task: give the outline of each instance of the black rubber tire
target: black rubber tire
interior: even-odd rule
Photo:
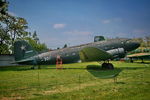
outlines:
[[[103,63],[102,65],[102,69],[107,69],[107,65],[109,65],[107,63]]]
[[[106,69],[107,63],[103,63],[102,65],[102,69]]]
[[[133,63],[133,60],[130,60],[131,63]]]
[[[107,68],[113,70],[114,68],[113,64],[112,63],[108,63],[107,67],[109,67]]]
[[[102,69],[110,69],[110,70],[114,69],[114,67],[112,63],[103,63],[102,65]]]

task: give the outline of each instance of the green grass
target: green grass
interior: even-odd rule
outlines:
[[[5,100],[13,99],[17,99],[50,100],[150,100],[150,64],[146,63],[147,64],[135,63],[128,63],[116,61],[117,62],[113,61],[115,62],[111,62],[114,64],[115,68],[114,70],[102,70],[97,62],[81,63],[69,64],[65,64],[63,65],[64,69],[62,70],[57,70],[55,69],[55,65],[41,66],[41,69],[37,69],[33,70],[29,68],[32,66],[13,66],[0,68],[0,99]],[[117,75],[117,80],[115,80],[114,76]]]

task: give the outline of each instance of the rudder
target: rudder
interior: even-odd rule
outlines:
[[[37,53],[32,47],[30,44],[23,40],[18,40],[20,41],[16,41],[14,44],[14,53],[15,59],[16,61],[27,58],[31,57],[37,54]]]

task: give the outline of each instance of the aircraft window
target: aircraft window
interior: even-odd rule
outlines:
[[[125,42],[127,43],[134,42],[138,42],[136,40],[130,39]]]
[[[75,55],[75,53],[72,53],[72,55]]]
[[[49,58],[50,57],[47,57],[47,61]]]
[[[93,43],[90,45],[95,45]]]
[[[127,43],[130,43],[130,41],[127,41]]]
[[[69,56],[69,54],[66,54],[66,56]]]

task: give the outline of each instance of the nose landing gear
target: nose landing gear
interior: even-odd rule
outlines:
[[[102,69],[109,69],[113,70],[114,68],[113,64],[111,63],[103,63],[102,65]]]
[[[108,69],[113,70],[114,68],[113,64],[111,62],[110,64],[108,60],[107,64],[105,61],[102,65],[102,69]]]

